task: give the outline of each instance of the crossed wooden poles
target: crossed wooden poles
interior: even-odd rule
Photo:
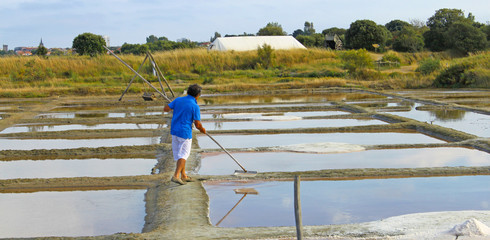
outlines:
[[[116,55],[115,53],[105,46],[103,47],[133,72],[135,73],[129,84],[119,99],[120,102],[130,87],[135,78],[138,77],[140,78],[158,93],[166,100],[171,103],[171,100],[167,94],[166,94],[162,83],[161,80],[162,79],[164,80],[173,98],[175,97],[175,95],[166,79],[163,75],[160,69],[156,63],[151,53],[147,51],[145,58],[139,67],[137,71],[136,71],[129,65]],[[162,91],[160,91],[155,87],[147,80],[142,76],[139,73],[139,72],[146,61],[148,58],[153,69],[157,74],[158,80]]]

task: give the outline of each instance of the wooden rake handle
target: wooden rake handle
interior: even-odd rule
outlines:
[[[239,165],[244,172],[248,172],[247,171],[231,154],[232,153],[230,153],[219,143],[211,136],[206,132],[205,134],[212,140],[224,151]]]

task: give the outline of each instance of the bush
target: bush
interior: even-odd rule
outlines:
[[[451,66],[445,70],[440,73],[434,81],[434,85],[437,87],[462,87],[470,85],[476,81],[476,74],[471,71],[467,71],[473,66],[468,63],[461,63],[457,64]]]
[[[205,79],[204,77],[203,84],[204,85],[209,84],[213,84],[214,82],[214,78],[210,77],[206,77]]]
[[[399,64],[401,63],[401,60],[399,56],[394,52],[390,52],[386,54],[382,57],[382,59],[381,60],[385,62],[395,62]]]
[[[363,49],[359,49],[361,50],[351,50],[340,53],[340,58],[342,61],[343,67],[348,70],[349,73],[354,73],[357,71],[361,71],[364,69],[368,68],[372,68],[374,65],[370,55],[367,50]]]
[[[424,75],[429,75],[437,70],[439,70],[441,66],[440,61],[439,59],[430,58],[426,58],[420,62],[419,66],[416,70],[416,72],[419,72],[423,74]]]
[[[51,68],[46,68],[44,69],[39,66],[36,66],[35,62],[34,60],[30,60],[23,66],[25,67],[13,72],[10,74],[10,78],[12,81],[33,82],[37,82],[52,78],[55,76]]]
[[[271,67],[273,67],[275,58],[274,50],[270,45],[264,44],[263,46],[258,48],[257,51],[258,56],[257,63],[257,67],[259,68],[263,68],[267,69]]]

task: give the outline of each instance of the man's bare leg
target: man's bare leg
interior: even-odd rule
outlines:
[[[176,168],[174,175],[174,177],[178,179],[180,174],[182,174],[182,178],[186,178],[188,176],[185,173],[185,166],[186,160],[182,158],[177,161]]]

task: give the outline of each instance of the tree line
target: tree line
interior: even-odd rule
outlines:
[[[475,17],[470,13],[466,17],[462,10],[444,8],[436,11],[434,15],[429,18],[426,23],[415,20],[408,22],[400,20],[393,20],[384,25],[380,25],[371,20],[358,20],[350,24],[349,29],[335,28],[324,29],[321,33],[316,33],[313,22],[304,22],[304,28],[295,30],[291,35],[307,47],[314,47],[325,48],[325,34],[337,35],[343,42],[346,49],[364,49],[372,51],[376,50],[383,51],[390,49],[401,52],[418,52],[426,49],[433,51],[455,50],[466,54],[472,52],[484,50],[490,46],[490,26],[488,22],[484,24],[475,21]],[[184,48],[195,48],[200,45],[196,42],[186,39],[175,42],[169,40],[165,37],[159,37],[152,35],[147,37],[145,44],[134,44],[124,43],[121,48],[121,53],[130,54],[142,54],[148,51],[163,51]],[[94,51],[100,53],[105,52],[103,48],[94,49],[94,42],[101,45],[103,41],[101,36],[87,36],[87,32],[76,37],[73,42],[73,47],[80,55],[89,54]],[[257,32],[255,36],[266,36],[289,35],[278,22],[271,22]],[[242,36],[254,36],[254,34],[245,33],[236,35],[225,35],[225,37]],[[209,40],[212,41],[221,36],[217,31]],[[79,39],[92,39],[90,43],[80,43]],[[84,48],[92,48],[87,52]]]

